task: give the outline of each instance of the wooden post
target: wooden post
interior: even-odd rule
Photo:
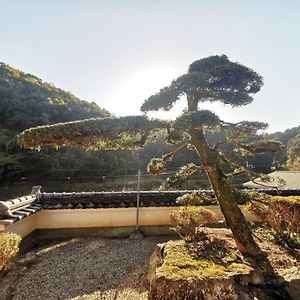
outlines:
[[[136,231],[138,231],[139,223],[139,215],[140,199],[140,188],[141,172],[139,168],[137,176],[137,202],[136,219]]]

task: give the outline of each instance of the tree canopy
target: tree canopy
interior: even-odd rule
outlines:
[[[65,146],[72,146],[87,149],[104,149],[108,150],[125,149],[135,150],[143,147],[151,131],[156,129],[165,127],[165,122],[157,120],[150,120],[144,116],[128,116],[130,117],[110,118],[98,118],[76,121],[45,126],[41,126],[25,130],[19,136],[19,141],[25,148],[38,149],[42,146],[46,145]]]
[[[177,78],[168,86],[163,88],[156,94],[148,98],[140,109],[145,112],[150,111],[155,111],[161,109],[169,111],[182,95],[187,97],[189,108],[197,111],[198,103],[207,101],[214,102],[218,101],[235,107],[250,104],[253,100],[253,95],[259,91],[263,84],[263,80],[261,76],[252,70],[238,63],[231,62],[225,54],[220,56],[213,56],[195,61],[190,65],[187,73]]]

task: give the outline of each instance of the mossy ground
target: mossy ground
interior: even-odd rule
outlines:
[[[221,240],[207,237],[208,238],[198,242],[188,243],[181,240],[175,241],[170,241],[165,247],[165,257],[163,265],[157,269],[157,275],[162,275],[169,279],[180,279],[194,277],[194,278],[217,277],[222,277],[233,274],[246,274],[254,270],[248,262],[244,261],[242,257],[235,249],[230,240],[223,239]]]

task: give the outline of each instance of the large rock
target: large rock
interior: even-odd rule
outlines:
[[[159,276],[150,284],[150,295],[149,299],[154,300],[222,300],[251,300],[255,299],[260,300],[271,300],[271,298],[264,293],[263,286],[258,286],[249,288],[249,284],[242,285],[234,280],[239,280],[238,275],[231,278],[206,278],[202,279],[198,278],[193,278],[178,280],[167,279],[165,276]]]
[[[174,270],[169,267],[171,263],[168,256],[174,255],[173,251],[178,251],[178,247],[184,247],[184,243],[180,242],[175,248],[173,242],[166,243],[157,245],[149,263],[148,276],[148,280],[150,284],[150,288],[149,299],[154,300],[225,300],[269,300],[274,299],[265,292],[265,282],[262,274],[250,268],[240,268],[240,272],[231,272],[218,276],[206,277],[201,275],[199,276],[178,276],[170,270]],[[187,267],[193,268],[190,263],[188,257],[187,262]],[[182,255],[181,258],[181,268],[185,267],[182,263]],[[178,253],[179,257],[183,253]]]

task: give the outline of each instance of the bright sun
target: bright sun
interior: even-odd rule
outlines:
[[[115,92],[112,96],[106,108],[113,113],[120,116],[141,114],[140,108],[144,101],[146,99],[153,94],[158,92],[162,88],[170,84],[173,79],[177,78],[180,71],[171,68],[166,66],[153,66],[151,67],[145,68],[129,76],[127,80],[117,88]],[[124,99],[126,101],[120,101],[120,99]]]

